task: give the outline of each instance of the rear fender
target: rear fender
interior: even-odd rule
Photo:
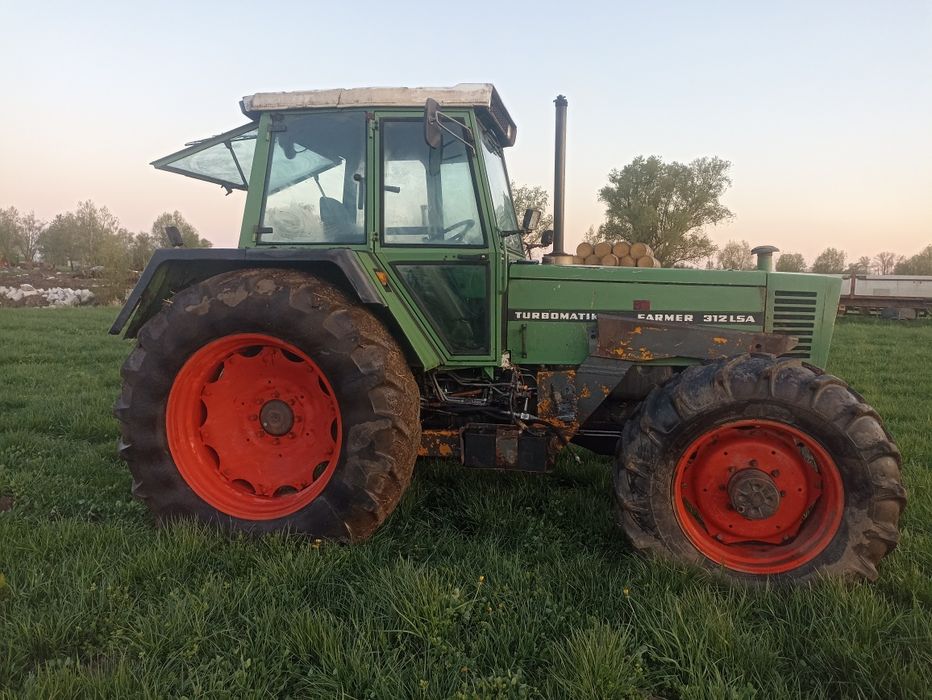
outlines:
[[[164,301],[180,290],[218,274],[239,269],[262,267],[281,267],[312,271],[333,282],[349,287],[363,304],[386,306],[377,288],[353,252],[345,249],[309,250],[281,249],[208,249],[161,249],[156,251],[110,329],[110,334],[116,335],[125,329],[125,338],[134,338],[141,326],[160,310]]]

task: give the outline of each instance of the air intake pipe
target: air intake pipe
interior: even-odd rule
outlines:
[[[554,173],[554,217],[553,230],[554,234],[553,247],[551,252],[543,256],[542,262],[546,264],[572,264],[573,257],[565,252],[564,217],[565,189],[566,118],[568,102],[564,95],[558,95],[554,102],[555,106],[555,150]]]

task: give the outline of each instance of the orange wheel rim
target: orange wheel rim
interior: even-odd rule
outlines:
[[[676,517],[689,540],[705,557],[730,569],[760,575],[777,574],[792,570],[812,560],[829,545],[839,528],[844,510],[844,489],[838,468],[824,447],[804,432],[790,425],[774,421],[741,420],[725,424],[705,433],[691,443],[678,462],[673,483],[673,500]]]
[[[227,335],[200,348],[185,362],[175,379],[167,403],[166,426],[169,449],[180,474],[199,497],[224,514],[249,520],[268,520],[287,516],[308,505],[323,491],[336,469],[342,442],[341,415],[334,391],[318,365],[296,346],[265,334],[241,334]]]

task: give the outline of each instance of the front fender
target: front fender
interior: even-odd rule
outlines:
[[[156,251],[110,329],[109,334],[117,335],[126,327],[125,338],[134,338],[142,325],[159,311],[164,301],[180,290],[215,275],[238,269],[261,267],[286,267],[310,271],[319,270],[331,276],[335,275],[347,282],[362,303],[386,306],[371,278],[367,275],[354,252],[348,249],[309,250],[268,248],[220,249],[205,248],[193,249],[175,248]]]

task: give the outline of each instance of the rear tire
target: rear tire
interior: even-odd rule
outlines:
[[[133,473],[133,493],[149,507],[159,523],[183,517],[252,532],[288,530],[341,541],[365,540],[393,511],[410,479],[420,439],[419,391],[401,349],[379,320],[333,285],[294,270],[251,269],[221,274],[181,291],[140,330],[137,346],[122,367],[123,390],[113,410],[121,425],[120,452]]]
[[[736,578],[753,581],[800,581],[822,576],[877,579],[877,563],[897,545],[898,521],[907,497],[900,479],[900,454],[876,412],[844,382],[798,360],[761,355],[746,355],[688,369],[652,391],[624,429],[616,460],[614,483],[623,529],[636,549],[676,562],[692,564]]]

